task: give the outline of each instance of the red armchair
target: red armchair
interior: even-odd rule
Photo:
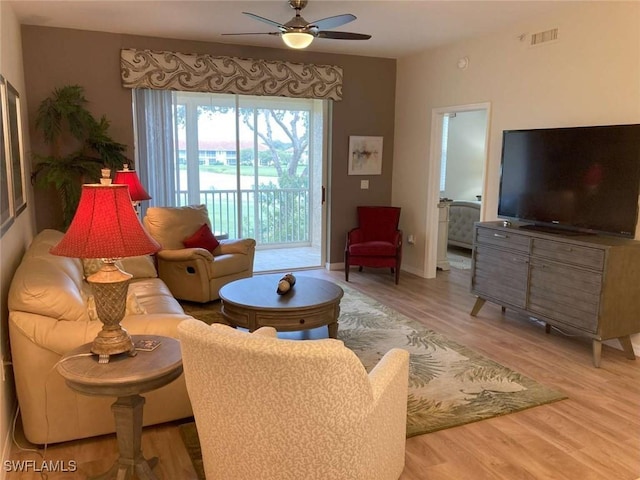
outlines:
[[[402,231],[398,229],[400,211],[400,207],[383,207],[361,206],[357,208],[359,226],[349,231],[347,235],[345,251],[345,280],[349,281],[349,267],[358,265],[360,272],[364,266],[371,267],[389,267],[395,275],[395,283],[398,285],[402,254]]]

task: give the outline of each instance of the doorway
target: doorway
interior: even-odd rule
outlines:
[[[449,233],[438,229],[448,229],[448,222],[441,222],[440,207],[443,199],[480,205],[479,221],[484,218],[484,207],[483,196],[486,189],[490,109],[490,103],[483,103],[439,108],[432,111],[431,141],[432,145],[430,160],[429,191],[427,210],[427,231],[428,239],[425,255],[426,261],[425,278],[435,278],[438,264],[438,243],[442,252],[442,243]]]

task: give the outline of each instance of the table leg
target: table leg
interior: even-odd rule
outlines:
[[[598,340],[594,339],[592,342],[593,362],[594,366],[599,369],[601,361],[602,342]]]
[[[635,360],[636,358],[632,342],[629,335],[627,335],[618,338],[619,342],[622,347],[625,354],[628,359]]]
[[[327,325],[328,329],[328,334],[329,338],[337,339],[338,327],[338,323],[334,322]]]
[[[111,469],[92,480],[125,480],[132,479],[135,471],[139,480],[158,480],[151,470],[157,463],[158,459],[155,457],[148,461],[144,457],[141,450],[141,443],[144,397],[137,395],[121,397],[111,406],[115,418],[116,432],[119,451],[119,457]]]
[[[477,297],[477,298],[471,312],[470,311],[470,315],[475,317],[478,313],[484,304],[486,300],[480,297]]]

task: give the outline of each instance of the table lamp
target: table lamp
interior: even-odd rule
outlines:
[[[92,343],[91,351],[99,356],[99,363],[108,363],[109,356],[125,352],[135,356],[135,349],[130,336],[119,324],[125,314],[128,286],[132,275],[122,271],[114,264],[118,258],[156,253],[161,246],[147,234],[134,210],[127,186],[123,184],[84,184],[82,188],[82,192],[78,208],[68,230],[58,245],[51,249],[51,254],[84,259],[102,259],[103,264],[99,271],[86,278],[92,288],[95,299],[97,314],[104,326]]]
[[[128,164],[124,164],[122,170],[116,171],[113,182],[115,184],[126,184],[129,188],[129,193],[136,212],[139,213],[139,202],[145,200],[149,200],[152,198],[143,187],[135,170],[131,170],[128,168]]]

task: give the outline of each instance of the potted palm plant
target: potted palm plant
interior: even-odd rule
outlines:
[[[82,183],[97,181],[100,177],[100,171],[104,168],[114,169],[121,168],[124,163],[131,163],[124,154],[126,146],[113,140],[109,134],[110,123],[104,115],[98,120],[86,109],[87,102],[83,87],[76,85],[68,85],[53,90],[52,94],[41,102],[36,115],[36,129],[42,132],[45,143],[50,147],[48,155],[34,155],[36,162],[32,175],[32,179],[36,185],[43,187],[54,186],[61,198],[63,226],[66,230],[74,215],[80,196]]]

